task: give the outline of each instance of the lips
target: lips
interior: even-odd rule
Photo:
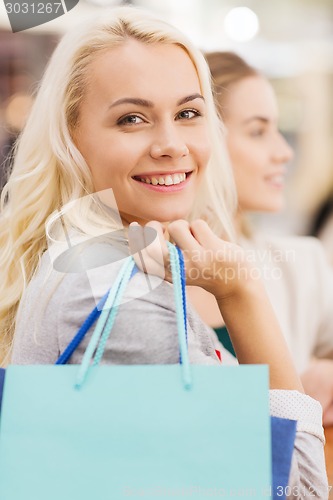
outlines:
[[[133,179],[139,182],[155,186],[172,186],[184,183],[193,171],[181,171],[183,172],[163,173],[142,174],[134,176]]]
[[[286,171],[285,169],[281,169],[273,171],[268,175],[264,176],[264,181],[275,187],[282,187],[285,185]]]
[[[159,193],[175,193],[182,190],[187,186],[190,181],[191,176],[194,171],[178,171],[180,172],[164,173],[159,173],[141,174],[131,177],[136,181],[144,187]]]
[[[283,175],[274,175],[265,177],[265,181],[275,186],[279,187],[284,186],[285,182],[285,176]]]

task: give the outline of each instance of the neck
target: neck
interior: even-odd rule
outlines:
[[[234,218],[234,223],[237,239],[242,235],[242,219],[241,214],[237,213],[235,217]]]
[[[237,212],[234,217],[234,224],[237,240],[243,233],[242,229],[243,225],[243,221],[244,215],[240,208],[239,209],[238,207]]]
[[[246,217],[246,213],[242,209],[238,207],[237,212],[235,215],[234,220],[234,224],[236,235],[237,240],[238,240],[242,237],[251,238],[252,231],[250,222],[248,221]]]

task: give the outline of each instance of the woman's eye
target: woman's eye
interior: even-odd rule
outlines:
[[[265,134],[265,130],[263,129],[255,129],[250,132],[250,136],[253,137],[260,137],[264,135]]]
[[[201,114],[199,111],[192,109],[188,109],[180,111],[177,116],[178,119],[182,119],[189,120],[196,117],[201,116]]]
[[[137,115],[128,115],[119,119],[117,123],[119,125],[135,125],[143,122],[143,119]]]

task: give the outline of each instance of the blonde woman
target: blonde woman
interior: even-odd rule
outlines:
[[[321,402],[324,410],[324,424],[333,424],[333,310],[332,306],[333,286],[333,273],[325,259],[321,246],[316,239],[299,237],[275,237],[260,234],[249,226],[246,217],[250,212],[278,212],[283,208],[286,165],[294,153],[278,130],[278,110],[274,91],[267,79],[236,54],[229,52],[214,52],[206,55],[211,70],[217,106],[226,126],[226,141],[235,176],[238,199],[238,208],[234,219],[238,240],[246,250],[249,260],[257,259],[258,272],[264,279],[265,285],[298,371],[302,376],[305,391]],[[214,299],[196,288],[191,292],[193,301],[204,320],[216,329],[221,341],[231,350],[227,331]]]
[[[290,481],[291,487],[312,489],[318,498],[327,498],[320,406],[304,395],[264,289],[258,280],[236,276],[226,282],[221,276],[226,269],[237,270],[239,266],[249,268],[239,247],[216,236],[212,230],[228,239],[232,237],[230,218],[234,201],[234,190],[222,143],[221,126],[215,110],[208,69],[202,54],[176,29],[144,12],[129,8],[121,8],[76,29],[63,38],[52,57],[43,79],[30,116],[18,145],[13,172],[3,195],[3,208],[1,220],[1,325],[8,342],[15,336],[11,362],[21,364],[54,363],[100,297],[112,284],[116,275],[106,273],[103,266],[90,269],[97,285],[93,293],[84,270],[70,268],[61,271],[61,254],[54,260],[46,245],[45,222],[51,239],[58,240],[51,228],[58,209],[65,218],[69,256],[76,249],[69,244],[77,236],[96,236],[96,226],[114,231],[116,220],[110,198],[104,199],[104,192],[112,188],[125,231],[134,227],[143,241],[152,227],[159,235],[167,280],[169,280],[165,227],[172,239],[185,252],[188,283],[202,286],[215,296],[229,329],[241,363],[268,363],[270,367],[271,414],[298,419],[298,429]],[[105,363],[178,363],[177,333],[172,286],[165,280],[156,288],[142,295],[146,280],[146,273],[140,272],[132,278],[127,294],[129,301],[120,306],[116,322],[105,352]],[[188,337],[190,358],[193,363],[220,364],[208,329],[189,306],[188,315]],[[78,201],[95,192],[101,202],[102,217],[95,221],[88,204],[75,209]],[[159,246],[155,241],[144,250],[147,268],[159,274],[161,270],[158,260]],[[86,343],[82,344],[70,359],[72,363],[80,362]],[[118,238],[119,244],[126,248],[127,240]]]

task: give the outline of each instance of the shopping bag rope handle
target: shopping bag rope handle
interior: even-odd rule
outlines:
[[[110,291],[109,289],[108,291],[102,298],[99,302],[97,306],[93,309],[84,322],[74,337],[55,363],[57,365],[62,365],[67,363],[72,355],[75,351],[84,338],[87,333],[92,326],[99,317],[104,307]],[[133,268],[132,277],[138,270],[138,268]]]
[[[132,255],[126,259],[121,269],[114,284],[110,290],[104,303],[104,307],[84,355],[82,361],[75,384],[77,388],[81,387],[87,375],[93,357],[94,355],[93,365],[98,365],[103,355],[106,343],[112,329],[122,297],[124,293],[128,283],[132,277],[135,264]],[[191,373],[187,345],[186,299],[185,288],[185,270],[183,257],[180,249],[167,241],[169,251],[172,276],[176,307],[176,313],[180,355],[180,361],[182,368],[183,381],[185,389],[190,389],[192,384]]]
[[[187,311],[186,313],[185,268],[184,261],[182,253],[180,249],[169,242],[167,244],[169,251],[173,285],[175,300],[179,343],[180,355],[180,363],[183,369],[183,381],[185,389],[190,389],[192,385],[192,380],[188,353],[187,332]]]
[[[88,316],[76,334],[63,352],[56,361],[55,365],[63,365],[67,363],[72,355],[83,340],[91,327],[99,317],[109,294],[109,290],[102,298],[97,305]],[[187,316],[186,305],[186,297],[185,286],[186,282],[185,275],[185,269],[183,257],[181,250],[176,246],[180,262],[183,306],[183,314],[185,323],[186,339],[187,342],[187,335],[186,320]],[[138,271],[136,265],[133,269],[131,277],[133,277]],[[181,354],[179,360],[181,364]]]
[[[72,355],[84,338],[87,333],[91,327],[95,322],[100,315],[105,303],[108,296],[108,291],[102,298],[98,304],[91,312],[82,325],[72,340],[63,352],[59,357],[55,364],[58,365],[63,365],[67,363]]]
[[[118,274],[115,282],[108,292],[108,295],[94,331],[84,354],[78,374],[76,382],[76,387],[78,388],[83,384],[92,359],[95,351],[98,345],[110,314],[110,320],[107,326],[112,326],[120,303],[121,297],[118,291],[124,291],[130,277],[130,275],[126,282],[123,280],[127,278],[126,272],[130,267],[133,271],[134,265],[134,261],[132,256],[125,258],[125,261]],[[110,333],[111,329],[107,332]]]

